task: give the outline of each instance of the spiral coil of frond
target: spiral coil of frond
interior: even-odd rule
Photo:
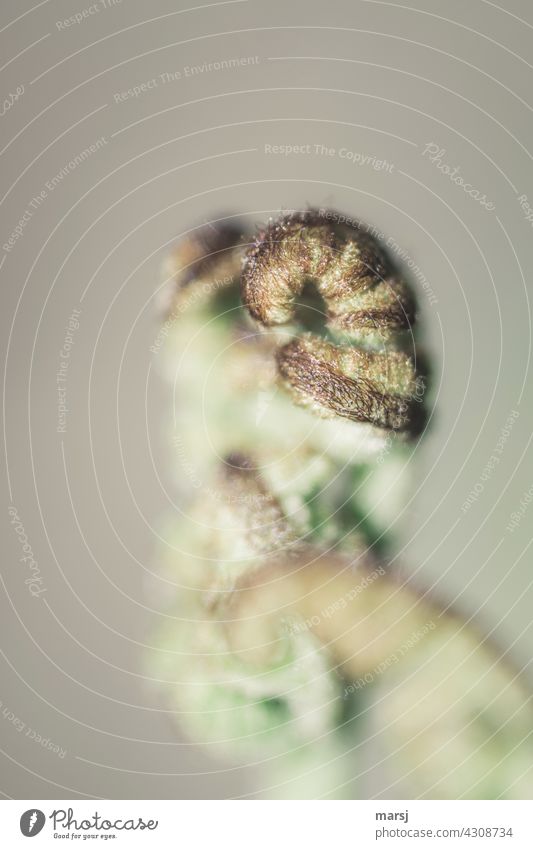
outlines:
[[[196,493],[170,527],[171,549],[161,575],[175,589],[168,602],[167,623],[160,631],[158,660],[150,659],[171,687],[173,707],[192,737],[234,757],[293,759],[295,772],[328,774],[307,792],[365,793],[349,782],[357,772],[357,753],[363,735],[372,736],[385,756],[387,781],[406,795],[430,793],[434,797],[529,796],[532,788],[530,735],[532,712],[527,688],[473,629],[395,575],[382,557],[386,526],[369,518],[367,480],[379,480],[385,501],[404,448],[423,431],[425,378],[415,344],[416,301],[408,284],[396,273],[382,249],[363,227],[344,224],[345,216],[312,210],[279,216],[250,239],[242,225],[223,223],[203,228],[184,240],[165,266],[165,370],[177,387],[176,428],[173,436],[180,486]],[[497,771],[486,769],[489,758],[501,763]],[[501,760],[502,745],[513,757]]]

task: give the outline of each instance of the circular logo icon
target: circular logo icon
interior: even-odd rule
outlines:
[[[23,813],[20,819],[20,829],[23,835],[27,837],[32,837],[36,835],[41,831],[45,824],[46,818],[44,813],[37,809],[29,809]]]

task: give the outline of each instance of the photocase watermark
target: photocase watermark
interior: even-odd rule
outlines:
[[[196,468],[188,458],[187,451],[182,438],[178,433],[172,437],[172,443],[176,451],[180,466],[194,489],[201,489],[205,482],[198,476]]]
[[[46,822],[46,818],[44,814],[41,810],[33,808],[26,811],[20,816],[20,829],[22,834],[27,837],[33,837],[40,833]]]
[[[353,150],[347,147],[336,148],[320,143],[290,144],[278,144],[264,143],[264,154],[285,157],[301,155],[308,155],[343,159],[354,165],[369,167],[376,171],[385,171],[391,174],[394,169],[394,164],[385,159],[378,158],[374,155]]]
[[[12,711],[0,700],[0,707],[4,720],[12,725],[17,731],[36,743],[44,749],[48,750],[62,759],[64,759],[67,753],[67,750],[56,744],[48,737],[43,736],[34,729],[29,726]]]
[[[329,619],[336,613],[346,609],[349,603],[353,601],[369,586],[377,580],[380,576],[384,575],[386,571],[381,565],[371,572],[365,575],[353,588],[333,602],[318,613],[304,620],[300,620],[287,618],[284,622],[284,629],[287,634],[292,635],[299,634],[309,630],[317,626],[325,619]]]
[[[322,208],[319,211],[319,215],[325,219],[336,223],[359,228],[367,233],[378,242],[387,249],[389,253],[404,263],[419,283],[430,305],[436,305],[438,300],[426,276],[405,249],[401,248],[393,237],[388,237],[376,227],[365,223],[354,217],[344,215]]]
[[[533,208],[530,204],[527,194],[523,194],[518,197],[518,202],[522,211],[524,215],[525,220],[533,227]]]
[[[12,504],[8,509],[8,513],[11,518],[11,524],[18,537],[22,550],[23,554],[19,561],[24,564],[30,574],[24,579],[31,596],[38,597],[47,590],[43,585],[43,580],[38,562],[35,557],[33,551],[23,524],[19,516],[17,508]]]
[[[405,249],[401,248],[393,237],[388,237],[385,242],[386,248],[396,257],[407,266],[420,285],[430,305],[433,306],[437,304],[438,300],[427,278],[420,268]]]
[[[67,163],[60,170],[57,174],[45,182],[45,189],[49,192],[53,191],[62,181],[65,177],[73,171],[87,159],[108,144],[108,140],[105,136],[101,136],[93,143],[76,155]]]
[[[5,253],[11,252],[17,243],[22,237],[30,221],[49,196],[63,180],[69,174],[82,164],[91,156],[108,143],[107,137],[101,136],[93,143],[76,155],[60,169],[58,173],[46,181],[40,191],[35,194],[27,204],[17,224],[2,247]]]
[[[485,485],[491,478],[495,469],[499,463],[506,444],[510,436],[514,423],[519,416],[519,412],[513,410],[508,417],[505,424],[502,428],[497,442],[476,484],[470,492],[460,508],[464,515],[478,499],[485,489]]]
[[[55,22],[56,30],[63,31],[73,26],[80,24],[102,11],[121,5],[122,0],[98,0],[98,2],[92,4],[79,11],[65,19],[59,20]]]
[[[54,809],[49,815],[37,808],[30,808],[23,813],[20,818],[20,831],[26,837],[33,837],[39,834],[48,822],[54,838],[85,842],[99,839],[106,841],[114,839],[121,836],[123,832],[154,831],[158,828],[159,821],[138,816],[130,817],[122,816],[117,819],[111,820],[97,811],[87,816],[83,812],[78,816],[71,806],[67,809]]]
[[[0,117],[3,117],[9,111],[10,111],[17,102],[24,94],[25,88],[23,84],[21,84],[16,87],[14,92],[9,92],[7,96],[4,99],[0,106]]]
[[[412,632],[409,636],[396,651],[392,653],[384,660],[371,670],[347,685],[344,691],[344,697],[348,696],[372,683],[389,668],[397,663],[415,646],[429,633],[435,629],[436,623],[432,620],[430,620],[418,629]]]
[[[476,188],[470,183],[466,181],[460,173],[460,166],[453,167],[445,162],[446,149],[440,147],[440,145],[434,142],[428,142],[425,146],[421,156],[426,156],[435,167],[452,182],[459,187],[482,206],[489,211],[494,211],[496,207],[492,201],[488,200],[486,195]]]
[[[183,69],[183,77],[190,77],[225,70],[229,70],[245,66],[256,65],[260,63],[260,58],[257,56],[248,56],[225,59],[218,61],[200,64],[202,65],[186,66]]]
[[[79,328],[79,317],[81,314],[81,309],[73,308],[72,312],[67,321],[65,329],[65,334],[61,348],[59,352],[59,364],[56,376],[57,423],[56,430],[59,433],[66,433],[67,427],[67,415],[69,411],[67,404],[67,384],[71,353],[75,339],[75,334]]]
[[[73,807],[68,809],[55,809],[48,817],[53,823],[54,837],[77,839],[97,838],[104,839],[116,838],[118,836],[113,832],[132,831],[143,830],[155,831],[158,826],[158,820],[144,820],[143,817],[121,818],[113,821],[108,819],[97,812],[85,818],[75,819]]]
[[[206,62],[199,65],[188,65],[178,70],[166,71],[127,89],[113,94],[114,103],[119,103],[138,98],[152,90],[185,79],[215,72],[227,71],[260,63],[260,56],[251,56],[233,57],[212,62]]]
[[[234,278],[230,275],[213,281],[202,284],[202,286],[191,286],[190,294],[186,296],[182,293],[180,298],[176,305],[163,323],[153,343],[149,348],[150,352],[158,354],[165,342],[175,323],[186,310],[195,305],[202,303],[211,295],[219,289],[223,288],[232,283]],[[172,286],[172,282],[168,285]]]
[[[272,495],[267,492],[263,493],[255,491],[250,493],[242,492],[231,492],[225,491],[223,487],[219,490],[205,484],[205,481],[199,476],[195,467],[188,458],[187,451],[182,438],[178,433],[172,439],[172,443],[176,451],[180,467],[184,472],[190,483],[195,490],[202,490],[202,494],[216,501],[233,504],[261,505],[272,502]]]
[[[524,492],[520,501],[519,508],[511,513],[509,522],[506,527],[507,533],[513,533],[518,528],[533,499],[533,484]]]

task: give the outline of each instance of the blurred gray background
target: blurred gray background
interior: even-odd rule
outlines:
[[[533,206],[531,59],[533,10],[527,0],[509,0],[504,7],[485,0],[415,0],[409,5],[373,0],[193,2],[118,0],[80,1],[2,2],[1,273],[4,418],[0,689],[0,789],[5,797],[222,798],[260,793],[265,780],[257,767],[214,761],[177,733],[163,693],[153,693],[143,675],[141,657],[158,617],[157,595],[146,592],[173,481],[173,455],[163,424],[171,414],[170,392],[154,372],[152,346],[158,330],[154,301],[162,258],[182,231],[230,211],[260,223],[279,210],[308,204],[334,207],[370,223],[398,244],[428,282],[417,284],[424,338],[434,360],[434,419],[431,431],[414,453],[415,484],[411,499],[396,521],[404,567],[476,620],[525,668],[531,658],[531,517],[524,495],[531,487],[530,273],[533,243],[528,203]],[[288,156],[271,148],[287,145],[304,147]],[[60,370],[67,339],[68,366]],[[68,410],[60,422],[60,397]]]

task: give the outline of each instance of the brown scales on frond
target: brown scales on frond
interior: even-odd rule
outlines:
[[[331,418],[338,416],[352,421],[369,423],[377,427],[392,429],[400,432],[412,430],[412,414],[411,403],[400,396],[382,391],[374,382],[363,376],[353,378],[343,373],[330,362],[325,361],[304,348],[298,340],[294,340],[278,350],[277,357],[278,369],[283,380],[290,390],[294,401],[303,406],[309,407],[320,416]]]
[[[307,284],[312,283],[323,300],[326,313],[326,329],[332,334],[342,334],[344,341],[340,346],[332,345],[316,334],[300,334],[291,342],[278,348],[276,358],[279,377],[295,402],[322,417],[338,417],[412,435],[419,431],[423,420],[423,407],[413,396],[416,380],[415,358],[402,351],[401,333],[410,329],[415,319],[415,302],[408,285],[395,276],[377,242],[360,227],[335,221],[332,212],[326,216],[315,210],[285,214],[261,231],[246,256],[241,277],[242,299],[251,316],[263,327],[297,323],[297,302]],[[378,345],[372,334],[379,335]]]
[[[247,254],[242,276],[243,301],[253,318],[265,326],[284,323],[292,318],[295,300],[301,293],[306,282],[313,280],[332,316],[339,310],[339,304],[384,281],[390,274],[388,263],[377,243],[362,228],[328,221],[315,210],[285,215],[260,232],[254,244]]]

